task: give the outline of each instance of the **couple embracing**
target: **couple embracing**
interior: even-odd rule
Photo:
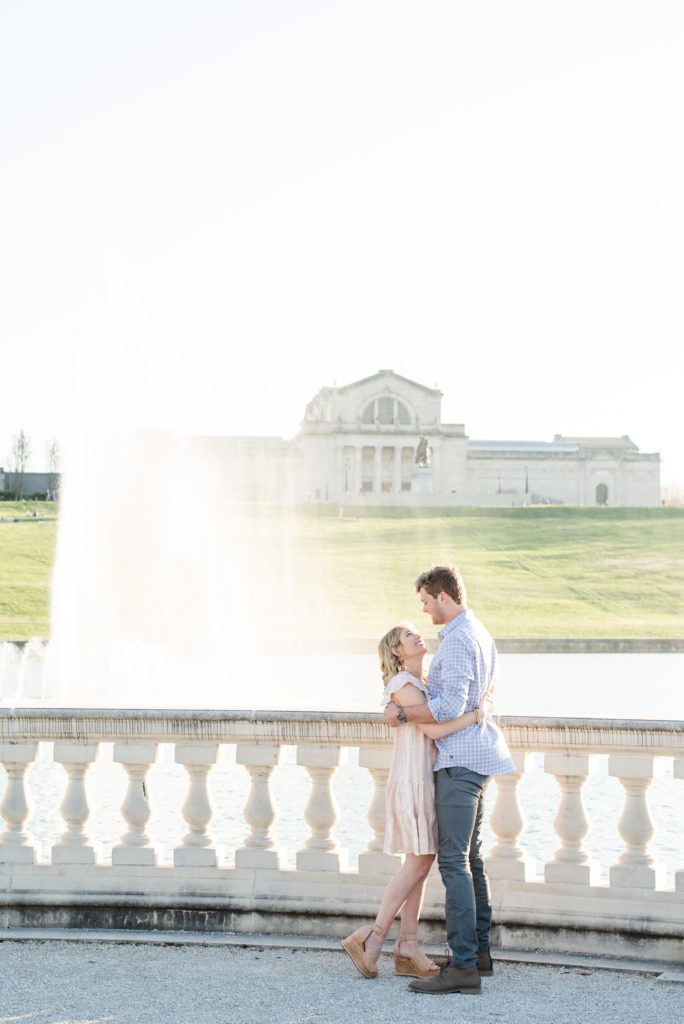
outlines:
[[[491,635],[467,607],[465,588],[459,570],[453,565],[434,566],[420,575],[414,584],[423,610],[439,628],[440,644],[425,678],[422,664],[427,650],[420,635],[407,623],[390,630],[380,641],[379,652],[384,681],[385,721],[394,729],[394,752],[387,785],[387,824],[384,852],[406,854],[401,869],[386,887],[374,925],[359,928],[341,943],[365,978],[377,977],[377,961],[394,916],[401,914],[401,934],[394,947],[395,973],[415,978],[408,986],[414,992],[479,994],[482,977],[494,974],[490,950],[491,902],[482,849],[485,791],[490,777],[515,770],[505,739],[491,717],[493,687],[496,681],[497,651]],[[417,930],[425,883],[436,853],[446,893],[445,913],[450,962],[440,970],[418,946]]]

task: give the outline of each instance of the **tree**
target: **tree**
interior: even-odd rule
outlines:
[[[684,508],[684,488],[677,484],[673,483],[665,485],[662,489],[662,502],[664,506],[680,508]]]
[[[46,453],[48,476],[48,489],[51,495],[57,490],[57,484],[59,472],[60,458],[60,451],[58,441],[53,438],[46,441]]]
[[[14,478],[14,488],[17,499],[21,500],[23,496],[23,478],[31,452],[31,441],[24,431],[21,430],[13,436],[12,445],[12,455]]]

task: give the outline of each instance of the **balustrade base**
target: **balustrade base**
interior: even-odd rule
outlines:
[[[525,856],[515,860],[494,859],[490,858],[486,861],[486,870],[490,880],[501,879],[524,882],[533,881],[536,876],[536,858]]]
[[[365,879],[364,885],[352,874],[328,880],[313,873],[300,879],[292,872],[183,871],[183,879],[170,869],[117,871],[116,888],[110,891],[74,893],[78,881],[92,873],[75,867],[54,871],[51,885],[38,868],[19,868],[15,882],[23,892],[0,893],[0,928],[46,928],[143,931],[177,931],[238,934],[253,933],[341,937],[369,920],[384,887],[385,879]],[[653,961],[676,961],[680,959],[684,931],[680,898],[673,909],[660,900],[648,919],[649,902],[641,900],[638,919],[630,920],[620,915],[630,911],[626,901],[611,900],[590,889],[584,897],[569,896],[570,887],[557,886],[553,899],[525,885],[508,893],[496,893],[492,945],[506,949],[541,949],[550,952],[630,957]],[[443,900],[427,897],[420,932],[424,942],[444,944]],[[93,870],[90,884],[110,883],[111,868]],[[192,883],[194,893],[178,891]],[[392,933],[399,934],[398,920]]]
[[[35,864],[36,852],[33,847],[19,845],[15,846],[7,845],[0,848],[0,863],[9,864]]]
[[[362,852],[358,858],[358,869],[359,873],[364,875],[368,874],[393,875],[398,871],[401,865],[401,857],[396,855],[391,855],[380,852]]]
[[[217,864],[217,851],[212,848],[187,846],[176,848],[173,855],[174,867],[215,867]]]
[[[330,852],[307,850],[302,850],[296,853],[296,866],[298,871],[325,871],[338,872],[348,870],[348,856],[347,851]]]
[[[236,868],[278,869],[280,860],[278,852],[270,850],[264,850],[256,848],[243,848],[235,851],[235,862]],[[285,860],[285,851],[280,847],[280,854]]]
[[[623,865],[615,865],[609,868],[610,885],[617,888],[634,888],[644,890],[653,890],[665,888],[666,880],[666,873],[664,868],[659,866],[651,867],[643,867]]]
[[[117,846],[112,849],[111,857],[113,866],[118,867],[154,866],[157,862],[156,857],[155,850],[150,847]]]
[[[51,851],[52,863],[64,865],[72,864],[77,865],[88,865],[95,864],[98,858],[95,849],[91,846],[65,846],[53,846]]]
[[[553,861],[546,864],[544,870],[545,881],[552,883],[567,883],[585,886],[596,886],[600,884],[601,872],[600,862],[593,861],[583,864],[564,863],[560,861]]]
[[[542,950],[546,953],[584,955],[654,963],[681,964],[682,938],[659,937],[586,929],[579,930],[548,927],[537,927],[496,924],[492,927],[490,938],[492,947],[504,950]]]

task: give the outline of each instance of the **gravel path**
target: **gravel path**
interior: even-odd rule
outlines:
[[[434,997],[409,993],[405,980],[393,976],[391,956],[381,958],[381,977],[371,982],[360,977],[343,951],[213,945],[176,945],[135,943],[7,940],[0,942],[0,1024],[219,1024],[251,1024],[258,1021],[273,1024],[419,1024],[424,1021],[492,1022],[511,1024],[679,1024],[684,1020],[684,985],[659,980],[657,975],[583,966],[553,966],[514,962],[496,962],[494,978],[484,979],[481,997],[453,995]]]

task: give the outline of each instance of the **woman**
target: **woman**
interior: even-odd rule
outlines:
[[[365,978],[377,978],[377,963],[385,938],[397,913],[401,910],[401,933],[393,949],[396,974],[422,978],[429,977],[440,968],[418,948],[417,931],[425,884],[437,851],[437,835],[433,791],[434,739],[479,723],[493,704],[488,692],[478,708],[448,722],[417,726],[407,723],[394,730],[394,749],[386,790],[387,819],[384,852],[391,854],[405,853],[404,861],[398,873],[386,887],[374,925],[360,927],[341,944]],[[427,649],[421,637],[411,624],[404,623],[391,629],[380,641],[378,647],[384,684],[383,705],[391,699],[401,707],[417,704],[427,700],[429,695],[423,672],[423,662]]]

